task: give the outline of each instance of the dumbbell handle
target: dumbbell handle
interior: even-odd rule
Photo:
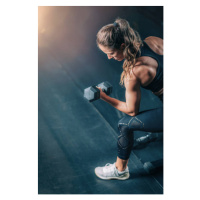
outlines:
[[[99,86],[96,87],[100,87],[104,93],[105,92],[108,96],[109,95],[112,93],[112,86],[108,81],[104,81],[106,82],[103,82],[97,85]]]
[[[96,86],[91,86],[89,87],[84,90],[84,97],[90,101],[91,102],[96,100],[100,98],[100,90],[99,88],[108,95],[111,94],[112,90],[112,86],[109,82],[105,81],[106,82],[101,83]]]
[[[106,92],[104,91],[106,90],[101,88],[102,92]],[[97,89],[99,89],[98,86],[97,87],[96,85]]]

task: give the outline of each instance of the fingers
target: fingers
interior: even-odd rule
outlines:
[[[102,92],[103,92],[101,88],[97,86],[96,87]]]
[[[104,90],[102,90],[102,88],[96,86],[100,91],[100,95],[102,96],[106,95],[106,94]]]

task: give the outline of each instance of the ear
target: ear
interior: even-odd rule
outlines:
[[[120,47],[120,50],[124,50],[125,46],[125,44],[123,42]]]

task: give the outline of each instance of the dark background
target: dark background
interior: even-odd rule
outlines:
[[[122,69],[122,62],[107,59],[106,55],[101,52],[96,45],[96,35],[99,29],[106,24],[113,23],[118,16],[129,21],[130,25],[140,33],[142,39],[148,36],[157,36],[163,38],[163,7],[155,6],[136,6],[122,7],[118,6],[106,7],[38,7],[38,55],[38,194],[163,194],[163,171],[159,172],[153,175],[147,175],[143,169],[143,163],[145,162],[163,158],[163,146],[162,133],[157,134],[158,139],[141,149],[134,150],[131,155],[129,162],[129,169],[131,174],[131,178],[125,182],[115,181],[104,181],[97,178],[94,173],[95,166],[102,166],[109,162],[114,163],[116,158],[117,124],[119,119],[125,115],[106,103],[100,100],[90,103],[83,98],[83,90],[87,87],[100,83],[107,80],[113,85],[113,92],[111,96],[120,100],[125,101],[124,90],[119,84],[120,76]],[[140,107],[140,111],[163,106],[158,98],[147,90],[141,89],[142,97]],[[135,138],[148,134],[143,132],[135,132]]]

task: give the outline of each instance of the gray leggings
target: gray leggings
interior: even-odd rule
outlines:
[[[132,116],[127,115],[120,120],[118,124],[118,128],[119,132],[117,147],[118,147],[118,157],[126,161],[129,157],[133,146],[134,132],[135,131],[156,132],[162,132],[163,130],[163,107],[155,109],[141,112],[137,115],[132,117]]]

